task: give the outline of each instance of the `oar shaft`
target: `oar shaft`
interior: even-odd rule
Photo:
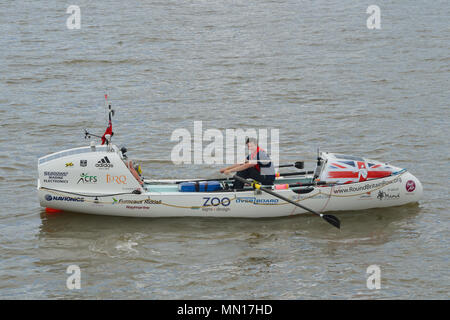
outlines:
[[[281,177],[288,176],[303,175],[308,174],[312,174],[315,172],[313,171],[305,171],[301,172],[297,172],[285,173],[280,173],[280,175]]]
[[[340,229],[340,221],[335,216],[327,214],[322,214],[315,211],[311,209],[301,205],[277,193],[272,191],[272,190],[261,187],[261,185],[254,183],[256,184],[253,184],[254,187],[265,192],[283,200],[294,205],[312,213],[317,215],[335,227],[339,229]],[[252,184],[251,182],[236,175],[233,177],[237,180],[247,184]]]
[[[321,214],[313,210],[303,206],[281,195],[263,187],[259,187],[258,189],[281,199],[292,204],[310,212],[319,216],[323,216]],[[247,180],[235,175],[234,178],[244,183],[249,184],[251,185],[252,183]]]
[[[297,183],[289,184],[289,188],[303,187],[310,186],[319,186],[323,185],[332,184],[332,182],[329,183],[325,181],[317,181],[319,182],[303,183]]]
[[[221,181],[230,180],[234,179],[231,177],[227,177],[229,178],[221,178],[203,179],[194,179],[188,180],[190,179],[176,181],[177,184],[182,182],[191,181]],[[288,176],[297,176],[314,173],[314,171],[306,171],[302,172],[294,172],[281,174],[281,177]],[[307,184],[303,184],[299,185],[296,186],[302,186],[309,185]],[[312,184],[308,184],[310,185],[312,185]]]

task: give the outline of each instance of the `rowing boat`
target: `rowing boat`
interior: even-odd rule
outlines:
[[[214,183],[209,179],[209,186],[215,185],[215,189],[183,189],[187,182],[191,182],[196,186],[202,185],[202,179],[162,180],[154,180],[144,179],[142,186],[125,164],[126,157],[124,149],[119,149],[115,144],[99,145],[91,145],[57,152],[38,159],[38,175],[37,188],[39,200],[42,207],[65,211],[79,212],[91,214],[133,217],[214,217],[259,218],[287,216],[308,213],[308,211],[250,185],[238,190],[233,189],[233,179],[217,179]],[[407,170],[374,160],[335,153],[321,152],[314,171],[284,174],[278,173],[274,186],[265,186],[276,194],[317,212],[360,210],[397,206],[420,201],[423,191],[420,181]]]

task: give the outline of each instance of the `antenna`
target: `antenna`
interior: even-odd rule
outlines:
[[[103,136],[99,136],[91,133],[89,132],[85,129],[84,130],[85,139],[89,139],[92,137],[90,136],[96,137],[102,139],[102,143],[103,145],[106,141],[107,146],[111,141],[111,138],[114,134],[112,130],[112,118],[116,112],[111,108],[111,104],[108,104],[108,95],[106,94],[104,95],[105,99],[105,108],[106,106],[105,111],[108,112],[108,117],[109,123],[108,121],[108,126]],[[107,136],[109,137],[107,139],[106,135]]]
[[[320,149],[318,146],[317,151],[317,164],[316,168],[314,172],[313,179],[314,180],[318,178],[321,172],[322,166],[320,154]]]

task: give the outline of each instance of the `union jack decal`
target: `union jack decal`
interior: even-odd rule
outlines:
[[[364,161],[330,158],[328,160],[327,165],[321,176],[321,180],[332,181],[343,184],[366,181],[367,180],[386,177],[391,175],[394,169],[386,164],[382,164],[374,161],[360,159]]]

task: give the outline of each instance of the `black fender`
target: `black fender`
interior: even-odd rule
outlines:
[[[314,187],[307,187],[305,188],[293,189],[291,190],[295,193],[300,194],[304,194],[309,193],[314,190]]]

